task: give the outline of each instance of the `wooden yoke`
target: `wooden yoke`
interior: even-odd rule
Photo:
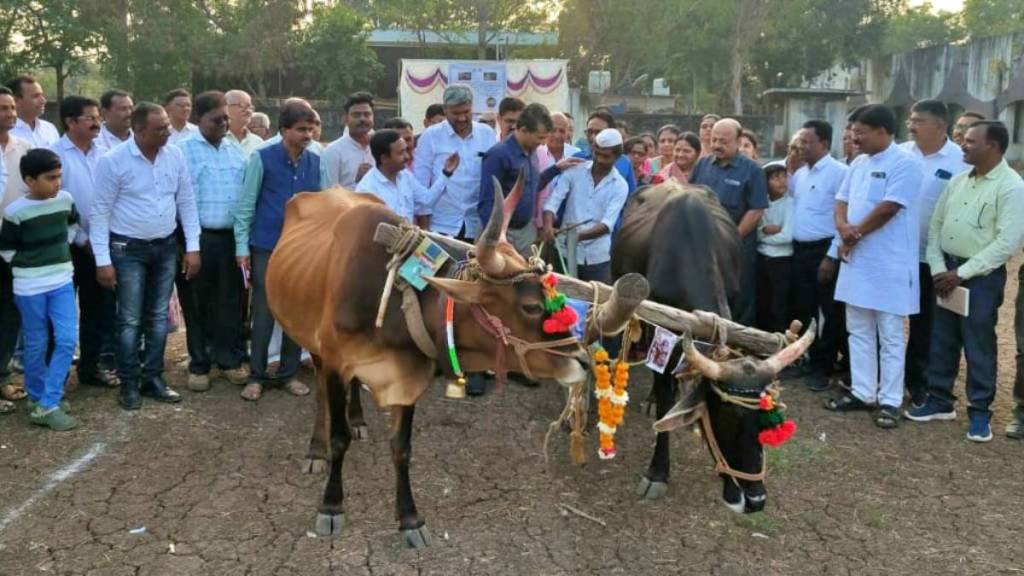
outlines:
[[[595,302],[594,287],[598,289],[597,302],[602,304],[610,301],[610,305],[602,306],[596,314],[596,323],[604,333],[615,333],[624,326],[630,316],[623,317],[623,311],[634,309],[637,300],[643,301],[635,309],[635,314],[648,322],[679,333],[689,332],[695,338],[711,341],[724,337],[724,343],[728,346],[741,349],[756,356],[765,357],[771,356],[796,339],[802,325],[795,320],[786,334],[770,333],[736,323],[708,312],[688,312],[645,299],[650,292],[646,280],[639,274],[625,275],[619,280],[617,295],[613,298],[613,287],[600,283],[586,282],[563,275],[558,275],[560,290],[572,298],[588,302]],[[401,233],[396,226],[382,222],[377,228],[373,242],[383,245],[389,245],[399,239]],[[462,252],[474,247],[469,244],[446,236],[423,230],[425,235],[444,247]],[[595,328],[588,325],[588,340],[591,335],[590,330]]]

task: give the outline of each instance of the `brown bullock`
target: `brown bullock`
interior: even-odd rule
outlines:
[[[401,225],[402,219],[372,197],[339,190],[299,194],[288,203],[282,236],[269,262],[266,291],[271,310],[289,336],[313,354],[316,366],[318,395],[329,418],[330,444],[329,476],[315,526],[319,535],[339,534],[343,520],[342,462],[352,437],[347,409],[352,389],[364,383],[379,406],[390,407],[391,450],[397,478],[397,514],[402,535],[409,546],[422,547],[430,540],[416,508],[409,480],[412,424],[415,404],[433,379],[438,364],[450,376],[443,314],[447,298],[454,300],[454,331],[459,363],[467,373],[495,369],[499,346],[511,350],[510,344],[499,344],[494,334],[504,329],[512,340],[547,348],[507,354],[507,368],[567,384],[584,381],[586,356],[578,344],[569,345],[565,338],[543,334],[544,303],[539,271],[517,253],[504,238],[512,205],[519,199],[520,185],[502,202],[500,185],[496,187],[493,213],[471,254],[452,254],[456,261],[474,260],[475,277],[456,279],[460,267],[450,260],[418,295],[425,329],[438,353],[438,362],[421,351],[408,328],[400,298],[390,298],[380,328],[375,325],[391,255],[372,240],[379,223]],[[317,425],[312,446],[323,431]]]

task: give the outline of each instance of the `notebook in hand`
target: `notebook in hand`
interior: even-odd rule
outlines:
[[[962,286],[958,286],[946,297],[937,297],[937,305],[951,311],[959,315],[966,317],[969,313],[970,293],[969,289]]]

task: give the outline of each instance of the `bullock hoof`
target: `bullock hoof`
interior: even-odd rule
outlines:
[[[327,469],[327,463],[326,459],[314,457],[309,457],[304,461],[302,469],[305,474],[309,474],[320,475],[326,473]]]
[[[637,495],[646,500],[658,500],[665,496],[669,487],[666,482],[654,481],[649,480],[646,476],[642,476],[640,483],[637,489]]]
[[[315,532],[320,536],[326,536],[339,535],[342,531],[344,524],[344,514],[338,514],[318,513],[315,524]]]
[[[754,513],[763,511],[766,503],[766,495],[762,495],[758,496],[744,496],[745,506],[743,512],[746,513]]]
[[[351,427],[352,439],[362,441],[368,440],[369,438],[368,427],[365,425],[355,425]]]
[[[739,501],[735,503],[730,502],[723,497],[723,502],[729,509],[735,513],[740,514],[745,513],[747,504],[745,496],[743,492],[739,492]],[[762,508],[763,506],[763,500],[762,502]]]
[[[418,528],[406,529],[400,530],[404,541],[406,545],[413,549],[422,549],[428,547],[431,543],[431,539],[428,531],[425,525]]]

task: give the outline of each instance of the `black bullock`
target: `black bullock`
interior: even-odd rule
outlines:
[[[725,318],[730,318],[729,302],[738,294],[740,266],[740,239],[735,225],[713,194],[705,188],[668,183],[641,190],[628,204],[622,226],[612,248],[612,271],[615,278],[632,271],[644,274],[650,283],[651,299],[679,309],[709,311]],[[688,361],[704,375],[719,382],[687,386],[674,413],[684,414],[703,404],[707,410],[712,434],[725,464],[719,463],[723,484],[723,500],[734,511],[754,512],[763,509],[766,498],[765,485],[758,475],[763,469],[763,452],[758,441],[759,419],[757,411],[722,398],[748,398],[756,405],[757,396],[781,368],[801,355],[811,341],[809,335],[767,360],[761,361],[747,359],[719,364],[697,354],[695,348],[689,347]],[[668,431],[657,433],[656,446],[650,465],[641,482],[640,495],[651,500],[666,493],[670,467]],[[657,419],[662,420],[675,402],[679,389],[674,375],[655,373],[653,390]],[[674,367],[681,352],[676,351],[668,365]],[[715,392],[715,388],[731,392],[724,396]]]

